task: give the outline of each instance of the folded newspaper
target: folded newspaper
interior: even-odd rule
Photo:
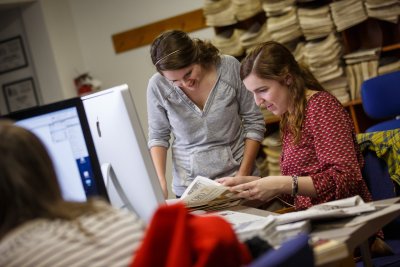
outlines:
[[[276,220],[278,224],[284,224],[304,220],[319,220],[326,219],[341,218],[359,215],[359,214],[374,211],[376,210],[375,206],[371,203],[365,203],[360,196],[355,196],[349,198],[337,200],[313,206],[306,210],[288,213],[276,216]]]
[[[242,199],[235,196],[235,194],[229,191],[229,188],[211,179],[201,176],[197,176],[181,196],[181,199],[186,206],[190,209],[195,210],[219,210],[238,205],[241,203]]]

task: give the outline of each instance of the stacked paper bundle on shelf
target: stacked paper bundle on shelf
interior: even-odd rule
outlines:
[[[240,21],[245,20],[252,17],[257,14],[263,11],[262,6],[260,0],[232,0],[233,5],[235,11],[236,19]]]
[[[307,42],[304,47],[304,61],[308,66],[310,70],[318,81],[323,84],[329,84],[327,85],[335,84],[330,91],[340,102],[344,103],[350,100],[349,92],[345,84],[344,86],[342,77],[344,73],[343,67],[341,66],[342,46],[337,37],[333,32],[327,37],[325,38]],[[338,79],[338,81],[334,80]]]
[[[305,42],[298,42],[296,46],[294,51],[292,51],[292,53],[294,56],[297,62],[302,63],[306,62],[305,61],[305,55],[304,57],[305,48]]]
[[[231,2],[231,0],[204,0],[203,11],[204,15],[206,19],[206,26],[218,27],[232,25],[236,23],[237,21],[235,17],[235,10],[234,6]]]
[[[361,86],[362,82],[366,80],[374,77],[378,75],[378,60],[372,60],[368,61],[364,61],[359,63],[351,64],[346,66],[346,73],[350,89],[350,94],[352,100],[361,98],[360,92],[361,90]]]
[[[372,60],[378,60],[380,55],[381,50],[380,46],[375,48],[365,49],[361,49],[351,53],[349,53],[343,56],[345,60],[346,64],[351,64]]]
[[[368,49],[363,49],[344,55],[343,57],[347,65],[346,68],[346,73],[348,80],[351,100],[358,99],[360,98],[360,91],[362,82],[370,78],[374,77],[378,75],[378,62],[381,49],[380,46],[376,48]]]
[[[341,76],[339,77],[331,80],[321,84],[324,88],[337,98],[342,104],[349,102],[351,99],[349,92],[349,87],[347,78],[345,76]]]
[[[366,8],[368,16],[382,20],[385,20],[393,23],[397,23],[398,22],[398,18],[400,14],[400,5],[398,0],[366,0],[365,3]]]
[[[340,32],[364,21],[368,18],[367,14],[364,8],[363,1],[361,0],[343,0],[339,1],[335,1],[330,4],[331,11],[334,23],[336,26],[338,32]]]
[[[328,36],[334,30],[334,26],[332,18],[330,13],[330,9],[328,5],[323,6],[316,8],[299,8],[297,13],[301,29],[306,39],[306,40],[310,40],[322,37]]]
[[[259,22],[255,22],[250,26],[248,30],[241,35],[240,39],[240,43],[247,53],[252,50],[255,46],[263,42],[265,42],[271,40],[271,36],[269,34],[267,30],[266,23],[262,24],[262,26]]]
[[[272,39],[278,42],[283,43],[287,43],[296,39],[303,35],[298,21],[296,7],[292,6],[289,11],[283,14],[275,16],[272,16],[267,19],[267,30],[270,34]]]
[[[289,12],[295,4],[295,0],[262,0],[262,7],[268,17],[271,16],[275,16],[283,14]]]
[[[230,28],[226,30],[217,34],[211,39],[211,43],[215,46],[220,50],[222,54],[232,55],[237,57],[242,55],[244,52],[244,50],[240,43],[240,37],[242,33],[242,31],[238,29]]]
[[[382,57],[379,59],[378,74],[379,75],[380,75],[396,71],[400,71],[400,59],[396,57]]]
[[[280,156],[282,151],[282,147],[280,135],[279,131],[276,131],[265,138],[262,143],[263,147],[263,150],[266,155],[265,161],[264,164],[264,171],[266,171],[267,169],[268,175],[274,176],[279,175],[281,174],[280,167]]]

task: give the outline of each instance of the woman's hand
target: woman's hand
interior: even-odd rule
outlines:
[[[237,196],[243,198],[251,200],[255,200],[268,201],[276,196],[286,192],[285,191],[287,190],[286,185],[291,184],[291,178],[284,176],[271,176],[262,178],[253,176],[240,176],[236,177],[225,177],[216,180],[226,186],[230,187],[230,191],[237,193]]]
[[[214,180],[216,181],[222,184],[222,185],[230,187],[250,182],[255,180],[260,179],[260,177],[254,176],[237,176],[233,177],[225,177]]]

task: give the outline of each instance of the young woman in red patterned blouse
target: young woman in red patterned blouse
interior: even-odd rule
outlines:
[[[241,77],[247,89],[253,93],[257,105],[265,107],[276,115],[281,117],[280,125],[283,145],[281,159],[281,168],[282,176],[270,176],[262,178],[251,176],[221,178],[217,181],[225,185],[231,186],[233,191],[240,191],[239,196],[249,199],[255,199],[266,201],[278,196],[292,202],[297,210],[305,209],[314,205],[330,201],[360,195],[366,203],[372,200],[371,195],[362,177],[361,170],[363,163],[363,158],[355,138],[355,133],[353,123],[346,110],[336,98],[324,90],[319,83],[309,71],[298,63],[288,49],[279,43],[271,41],[260,45],[256,48],[242,61],[241,70]]]

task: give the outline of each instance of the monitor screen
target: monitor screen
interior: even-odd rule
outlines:
[[[110,201],[113,206],[121,207],[125,207],[134,211],[145,221],[149,222],[154,212],[159,205],[165,202],[161,188],[150,154],[145,136],[135,107],[134,102],[127,85],[125,84],[82,97],[83,103],[99,160],[101,164],[106,185]]]
[[[6,117],[14,120],[16,124],[29,130],[35,134],[44,144],[53,162],[64,200],[73,201],[85,202],[89,196],[101,196],[108,200],[108,198],[97,157],[89,129],[81,98],[75,98],[25,110],[7,115]]]

